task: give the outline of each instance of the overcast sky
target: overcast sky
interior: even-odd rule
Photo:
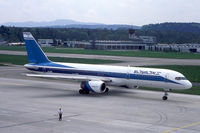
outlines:
[[[136,25],[140,26],[145,24],[167,22],[200,22],[200,0],[0,0],[0,23],[11,22],[36,21],[49,21],[59,19],[70,19],[78,21],[89,22],[93,22],[109,24],[127,24]]]

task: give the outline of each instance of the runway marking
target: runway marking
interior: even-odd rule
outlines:
[[[167,133],[181,129],[190,127],[198,125],[200,125],[200,122],[196,122],[191,124],[190,124],[176,128],[169,130],[167,130],[160,133]]]

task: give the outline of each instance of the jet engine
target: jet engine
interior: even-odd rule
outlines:
[[[102,81],[83,81],[85,82],[81,82],[81,86],[79,87],[83,88],[79,91],[81,94],[85,93],[89,93],[90,91],[93,92],[99,93],[103,93],[108,91],[108,87],[107,89],[106,86],[104,82]]]

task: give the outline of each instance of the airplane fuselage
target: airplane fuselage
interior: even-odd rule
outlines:
[[[29,64],[28,64],[24,66],[30,70],[49,73],[70,74],[99,77],[104,77],[108,78],[113,81],[112,82],[108,82],[107,85],[115,86],[119,86],[131,88],[134,88],[138,86],[149,87],[161,88],[168,89],[187,89],[191,87],[192,86],[190,82],[186,79],[180,80],[175,79],[178,77],[184,77],[181,73],[174,71],[166,69],[145,68],[141,67],[126,67],[120,66],[98,65],[82,64],[72,63],[63,63],[53,62],[51,63]]]

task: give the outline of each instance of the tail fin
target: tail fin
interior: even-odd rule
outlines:
[[[30,32],[23,32],[23,36],[25,41],[26,47],[28,58],[29,63],[43,63],[50,62],[49,60],[42,50],[39,45],[34,38]]]

